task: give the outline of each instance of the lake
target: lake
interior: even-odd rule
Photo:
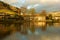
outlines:
[[[60,40],[60,23],[53,23],[39,22],[26,22],[28,23],[18,24],[0,24],[0,28],[2,31],[2,33],[5,33],[5,37],[3,34],[3,38],[2,36],[1,40]],[[8,30],[9,30],[9,31],[8,32]],[[7,32],[9,33],[6,33]],[[1,34],[0,33],[0,35],[1,35]],[[8,35],[7,36],[7,34],[8,34]]]

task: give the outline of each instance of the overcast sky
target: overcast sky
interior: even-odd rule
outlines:
[[[38,11],[44,10],[51,11],[60,11],[60,0],[0,0],[10,4],[11,5],[18,7],[25,6],[27,6],[28,9],[33,8],[34,8]]]

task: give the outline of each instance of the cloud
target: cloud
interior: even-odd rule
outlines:
[[[58,3],[60,0],[40,0],[40,2],[44,4],[45,3],[47,3],[52,4],[50,3],[54,4],[52,3]]]
[[[8,3],[12,5],[20,8],[22,6],[27,6],[28,8],[32,8],[32,7],[36,9],[37,10],[47,9],[48,10],[54,10],[58,9],[59,11],[60,5],[60,0],[1,0]],[[55,9],[52,9],[53,8]]]
[[[26,0],[26,3],[31,4],[39,3],[40,4],[44,4],[42,5],[47,4],[55,4],[60,2],[60,0]]]
[[[15,3],[19,1],[16,0],[0,0],[5,2],[8,3]]]
[[[19,5],[24,4],[23,7],[25,5],[36,4],[47,5],[53,5],[59,3],[60,3],[60,0],[3,0],[3,1],[11,4],[16,3],[17,3],[21,4]],[[19,4],[17,4],[17,5],[18,5]]]

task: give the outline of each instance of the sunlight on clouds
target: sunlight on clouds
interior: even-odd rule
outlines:
[[[10,3],[14,3],[18,1],[16,0],[2,0],[5,2]]]
[[[25,3],[25,0],[21,0],[22,3]]]
[[[24,4],[26,5],[29,4],[27,5],[32,4],[36,4],[36,3],[45,5],[46,4],[53,4],[60,3],[60,0],[2,0],[4,1],[11,4],[12,3],[17,3],[17,2],[21,4],[19,5]]]
[[[16,3],[18,1],[16,0],[10,0],[11,3]]]
[[[21,3],[25,3],[25,0],[0,0],[11,4],[12,3],[16,3],[17,2]]]
[[[36,3],[40,3],[40,0],[26,0],[26,2],[31,4]]]
[[[39,2],[44,3],[45,3],[49,0],[42,0]]]
[[[60,10],[59,7],[60,9],[60,0],[0,0],[1,1],[7,2],[9,4],[13,6],[15,6],[19,8],[22,6],[26,6],[28,8],[26,9],[34,8],[38,10],[38,11],[42,9],[47,9],[48,11],[51,10],[49,11],[53,10],[57,10],[56,9]],[[52,8],[55,7],[54,9]],[[39,10],[39,8],[40,8],[40,9]]]
[[[27,6],[27,9],[34,8],[38,7],[40,5],[38,4],[34,4],[36,5],[31,5]]]
[[[9,3],[13,3],[20,2],[18,3],[23,3],[27,4],[25,3],[29,4],[36,3],[40,3],[45,4],[46,3],[51,4],[52,3],[56,3],[60,2],[60,0],[2,0]]]
[[[29,9],[33,6],[27,6],[27,9]]]
[[[39,5],[40,4],[35,4],[34,7],[38,7]]]
[[[26,1],[24,0],[0,0],[7,3],[13,6],[18,7],[24,6],[23,3],[24,5]]]
[[[23,4],[24,2],[24,5],[26,1],[24,0],[17,0],[18,3]]]
[[[60,2],[60,0],[40,0],[40,2],[44,4],[44,3],[53,4]]]

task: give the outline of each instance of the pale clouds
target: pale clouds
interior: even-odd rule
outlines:
[[[28,8],[32,8],[30,7],[34,8],[33,7],[37,9],[37,10],[40,10],[45,9],[49,11],[50,10],[57,10],[55,9],[60,10],[60,0],[1,0],[8,3],[9,3],[9,4],[20,8],[22,6],[27,6]],[[41,9],[39,9],[39,8],[40,8]]]
[[[14,3],[18,2],[23,3],[26,1],[24,0],[0,0],[8,3]]]
[[[0,0],[3,1],[10,4],[11,3],[15,3],[19,1],[16,0]]]
[[[39,2],[44,3],[50,3],[48,4],[52,3],[54,3],[52,4],[60,2],[60,0],[42,0]]]
[[[27,3],[31,4],[35,3],[44,4],[53,4],[60,3],[60,0],[26,0]]]
[[[14,3],[18,2],[22,4],[22,3],[27,4],[33,4],[37,3],[42,4],[53,4],[60,3],[60,0],[2,0],[8,3]]]

